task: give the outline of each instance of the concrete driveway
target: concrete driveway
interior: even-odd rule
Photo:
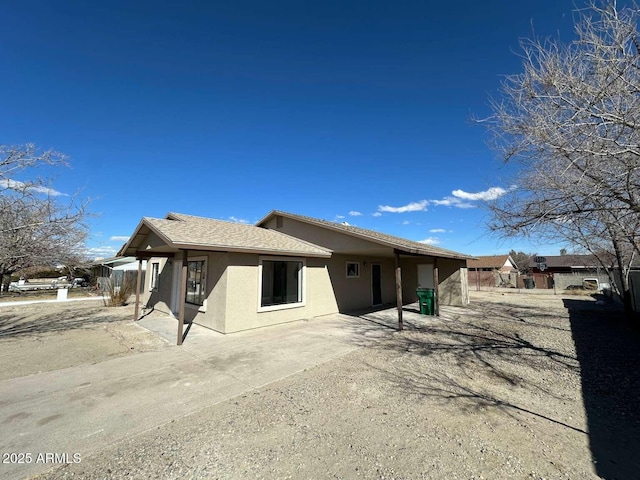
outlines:
[[[44,471],[62,462],[84,457],[106,446],[288,376],[344,355],[372,341],[394,333],[395,311],[390,310],[363,316],[335,315],[228,335],[222,335],[194,324],[184,344],[152,352],[117,358],[91,365],[83,365],[0,382],[0,453],[30,454],[31,461],[21,457],[26,463],[16,463],[20,457],[7,457],[8,463],[0,463],[0,477],[8,479],[28,477]],[[175,345],[177,327],[176,320],[156,316],[141,320],[139,324],[156,332]],[[419,320],[419,315],[407,311],[406,316]],[[46,453],[59,455],[45,457]]]

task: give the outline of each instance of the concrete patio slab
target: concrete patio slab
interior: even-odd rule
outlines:
[[[111,444],[304,370],[339,357],[378,339],[394,334],[395,330],[384,325],[393,323],[395,309],[358,316],[334,315],[226,335],[193,324],[183,345],[157,351],[116,358],[92,365],[84,365],[0,382],[0,451],[11,453],[31,453],[34,460],[39,453],[48,452],[87,455]],[[149,316],[138,323],[155,332],[171,344],[176,344],[177,320],[167,316]],[[0,476],[4,478],[23,478],[47,470],[55,465],[39,463],[0,465]],[[406,315],[409,324],[427,321],[409,310]]]

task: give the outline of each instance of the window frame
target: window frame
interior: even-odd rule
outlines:
[[[361,269],[360,268],[360,262],[354,261],[346,261],[345,264],[345,277],[348,278],[360,278],[360,273]],[[354,275],[350,275],[349,272],[349,266],[352,265],[356,265],[356,274]]]
[[[150,283],[149,290],[152,291],[157,291],[158,289],[159,277],[159,267],[160,263],[158,262],[153,262],[151,265],[151,270]]]
[[[187,275],[185,289],[184,303],[186,307],[199,310],[200,311],[206,311],[207,298],[206,293],[207,261],[209,259],[205,256],[200,256],[196,257],[191,257],[187,258]],[[202,303],[192,303],[187,300],[188,296],[189,268],[189,263],[196,263],[198,262],[202,262],[201,276],[200,280],[201,290],[201,297]]]
[[[257,312],[265,312],[304,307],[306,306],[306,278],[307,274],[306,259],[305,257],[286,257],[264,256],[259,256],[258,273],[258,287]],[[265,261],[278,262],[290,262],[301,263],[302,267],[300,271],[301,278],[299,288],[301,299],[301,301],[292,303],[286,303],[274,305],[262,306],[263,274],[263,264]]]

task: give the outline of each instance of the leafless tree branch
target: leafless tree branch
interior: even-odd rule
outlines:
[[[84,242],[87,236],[87,228],[84,222],[87,215],[87,202],[78,200],[75,196],[64,196],[53,190],[48,182],[41,178],[29,175],[43,167],[63,167],[68,165],[65,155],[52,151],[39,151],[32,143],[22,146],[12,146],[0,145],[0,279],[8,283],[11,274],[33,266],[50,266],[57,263],[66,264],[70,262],[77,263],[84,255]],[[24,176],[30,176],[29,180],[24,180]]]
[[[505,161],[518,166],[518,188],[491,205],[490,229],[502,235],[533,235],[564,239],[583,250],[595,253],[610,270],[613,257],[618,283],[626,306],[630,308],[628,272],[632,262],[640,253],[640,47],[638,25],[640,10],[637,5],[620,10],[613,0],[593,1],[576,15],[576,40],[565,45],[554,39],[528,39],[521,41],[522,73],[505,77],[498,97],[490,100],[493,114],[482,122],[492,134],[492,143]]]

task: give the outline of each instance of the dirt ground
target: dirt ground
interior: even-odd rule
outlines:
[[[0,306],[0,380],[20,377],[46,371],[99,362],[112,357],[162,348],[166,348],[167,344],[156,336],[132,323],[133,307],[105,307],[100,299],[63,303],[41,303],[29,305],[9,306]]]
[[[397,333],[338,359],[171,422],[83,458],[81,463],[62,466],[37,478],[52,478],[158,478],[229,479],[248,478],[495,479],[640,479],[640,397],[640,334],[626,323],[615,306],[599,305],[591,298],[472,292],[472,304],[467,308],[441,307],[441,316],[431,318],[420,328]],[[127,310],[116,313],[97,306],[71,321],[74,310],[28,312],[0,310],[0,332],[16,334],[0,336],[3,369],[21,353],[16,345],[11,356],[4,352],[13,343],[31,346],[58,338],[57,345],[85,344],[87,337],[108,339],[99,352],[76,357],[76,361],[90,361],[149,348],[164,348],[145,335],[127,330]],[[20,333],[35,317],[52,326],[41,333]],[[68,344],[64,343],[60,317],[73,326]],[[73,363],[63,354],[52,361],[61,365]],[[60,350],[42,345],[55,358]],[[11,327],[12,315],[21,317]]]

